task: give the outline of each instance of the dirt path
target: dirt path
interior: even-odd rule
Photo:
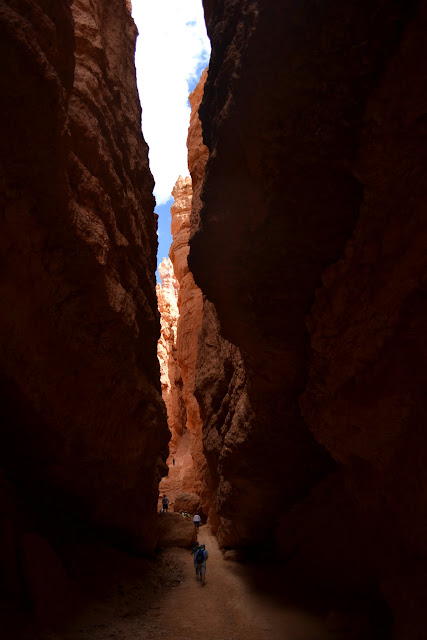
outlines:
[[[264,572],[262,577],[247,565],[225,560],[208,526],[202,526],[199,535],[199,541],[205,544],[209,552],[205,587],[196,580],[192,557],[189,550],[178,548],[164,549],[156,559],[139,559],[111,550],[99,548],[98,556],[89,548],[83,558],[87,580],[79,583],[86,595],[78,615],[66,631],[35,634],[30,630],[25,634],[0,636],[6,640],[129,640],[359,640],[378,637],[348,630],[343,633],[327,631],[326,616],[316,616],[293,605],[282,595],[275,593],[272,588],[267,595],[265,579],[269,574]]]
[[[199,640],[203,638],[211,640],[289,640],[326,640],[338,636],[326,633],[320,619],[298,610],[283,607],[255,592],[246,579],[244,567],[234,562],[227,562],[218,547],[216,540],[210,533],[208,527],[202,527],[198,540],[205,544],[209,552],[206,575],[206,584],[203,588],[196,579],[191,557],[186,551],[180,550],[187,558],[183,582],[164,598],[158,625],[159,633],[152,639],[163,638],[170,640]]]

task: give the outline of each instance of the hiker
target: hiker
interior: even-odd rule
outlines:
[[[200,548],[200,544],[196,541],[196,542],[191,552],[191,553],[193,556],[193,562],[195,569],[196,577],[198,580],[198,576],[199,572],[197,563],[196,558],[197,553]]]
[[[197,532],[199,529],[201,519],[199,514],[197,513],[196,513],[193,518],[193,521]]]
[[[167,496],[166,498],[166,494],[164,494],[162,499],[162,503],[163,511],[168,511],[168,501],[169,503]]]
[[[195,554],[196,564],[197,562],[196,574],[197,576],[197,570],[200,574],[201,585],[204,586],[205,581],[206,565],[206,561],[208,557],[208,552],[205,548],[205,544],[202,544]]]

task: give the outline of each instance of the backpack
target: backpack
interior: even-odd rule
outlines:
[[[196,562],[199,563],[203,563],[205,559],[205,556],[204,549],[199,549],[196,554]]]

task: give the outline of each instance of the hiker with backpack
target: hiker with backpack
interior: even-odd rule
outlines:
[[[206,565],[206,561],[209,555],[203,543],[196,552],[195,555],[195,560],[197,564],[196,571],[196,576],[198,572],[200,575],[201,585],[204,586],[205,582]]]
[[[200,543],[196,542],[191,552],[191,553],[193,556],[193,561],[195,569],[196,575],[197,580],[198,578],[198,574],[199,574],[197,562],[196,557],[197,553],[200,548]]]

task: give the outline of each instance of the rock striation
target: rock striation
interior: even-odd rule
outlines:
[[[16,2],[12,0],[0,3],[0,32],[2,115],[0,122],[1,294],[2,299],[0,369],[3,416],[0,440],[0,463],[5,507],[1,527],[1,564],[8,567],[8,588],[17,590],[9,549],[20,549],[22,535],[34,530],[52,542],[62,526],[102,532],[113,540],[146,552],[155,546],[157,485],[166,468],[168,434],[165,411],[160,392],[159,367],[156,353],[159,324],[155,286],[156,250],[156,220],[146,145],[140,132],[140,108],[135,79],[134,50],[137,33],[126,0],[84,0],[48,2]]]
[[[273,534],[262,525],[271,521],[277,542],[297,574],[320,585],[369,593],[380,591],[394,612],[395,638],[423,638],[422,601],[425,597],[427,566],[423,483],[427,450],[422,428],[426,410],[421,391],[426,348],[422,327],[426,319],[425,282],[425,223],[421,211],[425,196],[424,112],[427,100],[421,76],[427,67],[423,42],[427,3],[364,2],[343,7],[342,3],[250,2],[204,0],[212,56],[199,113],[208,154],[199,201],[192,214],[189,264],[196,282],[213,307],[204,318],[195,387],[203,421],[204,444],[217,492],[215,507],[220,515],[232,517],[236,545],[248,544]],[[230,430],[225,429],[225,406],[236,406],[241,402]],[[231,385],[215,389],[223,362]],[[239,350],[233,354],[221,343],[225,339]]]

